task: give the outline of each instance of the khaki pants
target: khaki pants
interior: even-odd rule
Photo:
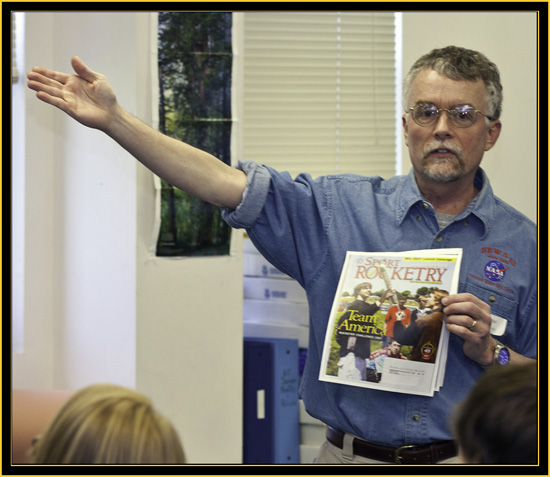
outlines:
[[[359,456],[353,454],[352,446],[354,435],[346,434],[344,438],[344,442],[343,449],[338,448],[327,441],[322,445],[315,463],[318,464],[355,464],[359,465],[364,464],[391,465],[393,463],[379,461]],[[458,457],[453,457],[437,463],[439,464],[460,464]]]

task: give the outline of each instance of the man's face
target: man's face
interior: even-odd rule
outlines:
[[[438,301],[436,297],[432,292],[428,297],[426,304],[427,307],[431,308],[435,307],[438,303]]]
[[[393,341],[389,346],[390,353],[394,356],[395,356],[399,355],[401,348],[401,344],[395,341]]]
[[[371,293],[371,288],[369,287],[362,287],[359,292],[359,296],[364,299],[365,299],[369,297]]]
[[[445,183],[464,179],[472,182],[484,153],[493,147],[500,133],[501,121],[492,121],[488,127],[486,117],[477,114],[476,121],[472,126],[465,128],[458,128],[449,121],[446,111],[442,111],[438,119],[434,124],[424,127],[415,123],[410,112],[403,116],[404,133],[412,164],[419,184],[423,181]],[[433,70],[424,70],[417,75],[410,88],[407,107],[413,107],[418,104],[429,103],[439,108],[451,108],[458,105],[470,105],[486,114],[490,114],[486,102],[486,87],[480,78],[476,82],[466,81],[455,81]]]
[[[405,307],[406,300],[399,300],[399,302],[398,303],[400,308],[402,309],[406,308]]]

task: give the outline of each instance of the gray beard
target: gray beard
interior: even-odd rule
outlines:
[[[456,146],[445,141],[442,142],[433,142],[425,146],[424,151],[424,155],[422,163],[422,173],[425,178],[433,181],[446,183],[453,182],[459,179],[463,176],[465,168],[462,158],[462,150]],[[437,148],[446,149],[454,153],[454,157],[447,160],[430,159],[430,153]]]
[[[423,161],[422,174],[426,179],[437,182],[449,183],[458,180],[463,177],[464,171],[464,167],[462,162],[457,156],[453,161],[455,164],[452,168],[445,164],[428,164],[426,159]],[[454,160],[458,160],[458,163]]]

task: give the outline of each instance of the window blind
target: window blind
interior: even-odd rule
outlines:
[[[17,65],[17,45],[16,18],[15,13],[11,13],[11,20],[12,18],[11,26],[12,42],[11,40],[12,47],[11,51],[12,79],[12,84],[18,83],[19,79],[19,73]]]
[[[301,172],[307,172],[314,176],[337,173],[354,173],[387,177],[395,175],[396,152],[395,111],[395,37],[393,13],[355,12],[247,12],[244,17],[244,30],[243,153],[245,158],[288,172],[293,176]]]

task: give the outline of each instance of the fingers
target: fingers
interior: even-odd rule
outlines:
[[[64,73],[38,66],[36,66],[27,74],[27,78],[34,83],[29,83],[29,87],[32,89],[37,90],[42,87],[40,85],[56,88],[60,88],[67,84],[67,83],[73,75]],[[84,63],[79,57],[75,56],[71,61],[74,69],[78,76],[86,81],[91,83],[99,78],[99,75],[86,66]]]
[[[62,90],[63,84],[58,79],[64,80],[52,71],[37,67],[27,74],[28,81],[27,86],[31,89],[37,92],[37,97],[44,101],[49,96],[56,98],[62,97]]]
[[[41,81],[38,79],[34,79],[29,75],[28,87],[33,90],[38,92],[42,92],[49,95],[56,97],[61,97],[62,95],[61,89],[57,86],[51,86],[45,82]]]
[[[64,85],[61,81],[66,81],[65,76],[69,76],[39,67],[35,67],[27,76],[29,80],[27,86],[32,90],[36,91],[36,95],[38,99],[63,111],[69,113],[66,94],[68,94]]]
[[[34,66],[32,70],[27,76],[29,79],[40,82],[40,83],[47,84],[51,86],[56,85],[64,85],[67,81],[69,79],[70,75],[56,71],[37,66]]]
[[[62,109],[64,101],[63,99],[62,84],[56,80],[51,78],[51,70],[46,70],[42,68],[36,67],[27,76],[29,80],[27,86],[32,90],[36,91],[38,99],[49,104],[51,104]]]
[[[443,310],[448,329],[452,332],[461,336],[466,339],[474,334],[478,334],[485,335],[489,332],[491,323],[490,306],[471,294],[463,294],[451,295],[442,299],[442,303],[445,307]]]
[[[492,363],[492,355],[494,348],[494,339],[490,336],[491,320],[491,307],[480,299],[468,293],[450,295],[441,300],[444,307],[443,311],[448,331],[464,339],[463,350],[466,356],[472,360],[484,366]]]
[[[490,306],[475,296],[468,293],[464,293],[447,296],[443,298],[441,302],[445,306],[444,313],[449,315],[456,314],[465,314],[475,318],[480,315],[490,315]]]

